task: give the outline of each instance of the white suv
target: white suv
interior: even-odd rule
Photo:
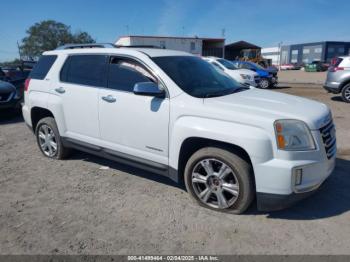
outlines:
[[[251,70],[247,69],[242,69],[238,68],[231,62],[227,60],[222,58],[212,57],[204,57],[203,59],[207,61],[217,68],[219,70],[223,71],[235,80],[240,83],[248,86],[252,86],[256,87],[260,84],[260,79],[259,75],[255,72]]]
[[[60,159],[67,157],[70,147],[149,170],[179,182],[184,181],[189,194],[203,206],[233,213],[240,213],[246,210],[256,196],[259,210],[280,209],[289,205],[315,191],[331,173],[335,166],[336,148],[335,130],[329,108],[323,104],[310,100],[276,92],[244,87],[200,58],[184,52],[149,48],[117,48],[98,45],[68,46],[59,50],[45,52],[26,82],[23,115],[26,123],[35,133],[39,148],[46,157]]]

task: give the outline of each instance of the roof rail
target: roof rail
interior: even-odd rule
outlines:
[[[126,46],[122,45],[115,45],[115,47],[120,48],[150,48],[161,49],[165,49],[161,47],[160,46],[150,45],[124,45]]]
[[[56,48],[56,50],[76,49],[87,48],[115,48],[116,46],[114,44],[110,43],[93,43],[91,44],[67,44]]]

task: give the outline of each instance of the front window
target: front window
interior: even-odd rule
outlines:
[[[238,69],[233,63],[225,59],[218,59],[217,61],[221,64],[226,68],[230,70],[234,70]]]
[[[154,57],[153,60],[181,89],[188,94],[195,97],[201,98],[221,96],[230,94],[247,89],[231,78],[223,72],[218,70],[213,66],[202,59],[194,56],[169,56],[167,57]]]

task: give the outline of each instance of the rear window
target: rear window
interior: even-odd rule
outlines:
[[[37,64],[36,64],[31,72],[29,77],[33,79],[43,80],[46,76],[57,57],[56,55],[43,55],[39,60]]]
[[[60,73],[60,81],[64,82],[83,85],[101,87],[106,87],[107,81],[107,76],[108,56],[104,55],[74,55],[68,57]]]

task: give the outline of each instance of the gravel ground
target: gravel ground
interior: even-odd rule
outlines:
[[[283,71],[278,72],[279,82],[282,83],[290,83],[317,84],[321,85],[325,83],[327,72],[306,72],[302,70],[281,70]]]
[[[2,115],[0,122],[0,254],[209,254],[350,254],[350,145],[350,125],[349,104],[342,103],[339,98],[325,93],[320,87],[283,86],[278,91],[305,96],[324,102],[331,106],[337,126],[339,152],[335,172],[318,192],[308,199],[287,210],[277,212],[259,213],[254,205],[245,215],[229,215],[205,209],[192,202],[183,188],[164,178],[82,153],[75,153],[69,160],[55,161],[44,158],[37,148],[34,137],[22,121],[21,117]]]

